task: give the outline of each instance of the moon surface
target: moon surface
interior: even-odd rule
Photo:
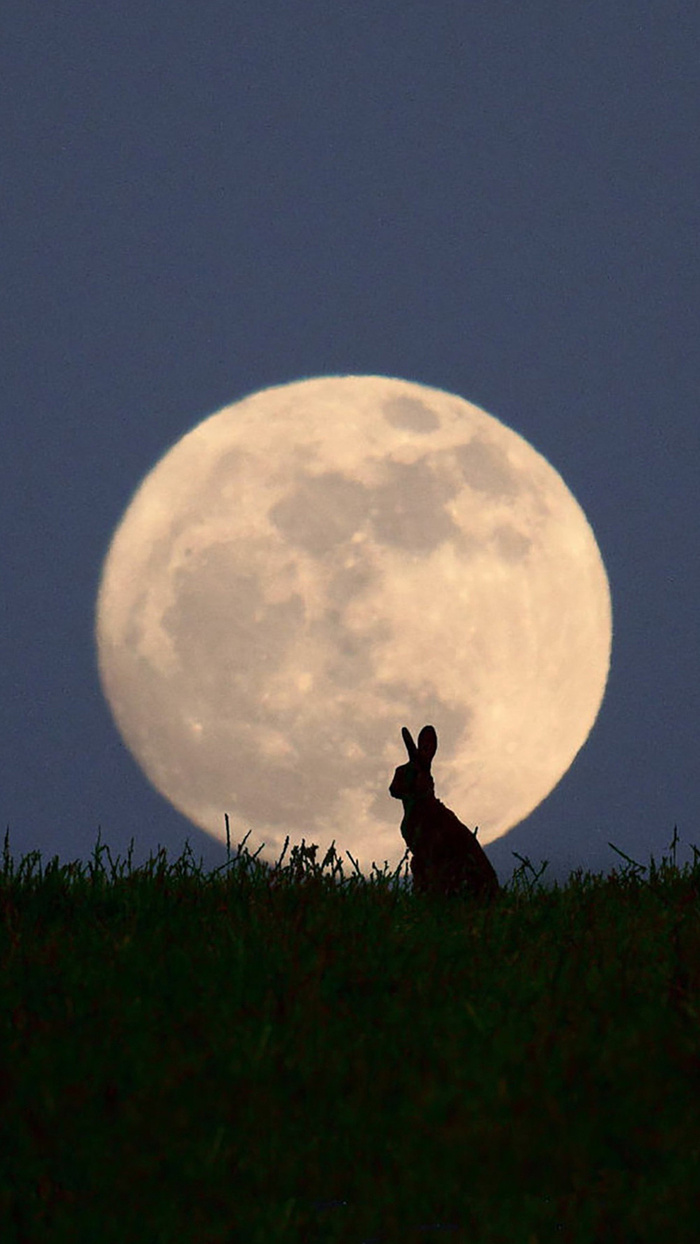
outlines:
[[[250,830],[247,848],[273,863],[286,840],[319,844],[319,860],[333,840],[349,875],[348,850],[367,876],[373,862],[395,868],[406,850],[399,831],[402,809],[387,793],[395,767],[406,762],[400,729],[435,725],[440,743],[433,767],[437,794],[487,845],[521,821],[552,791],[587,739],[601,705],[611,660],[612,616],[608,581],[596,540],[584,513],[556,470],[521,435],[459,396],[417,383],[381,376],[347,375],[306,379],[258,392],[206,418],[165,453],[136,491],[113,537],[102,570],[96,609],[96,641],[101,685],[123,740],[154,787],[191,822],[224,842],[227,811],[234,845]]]

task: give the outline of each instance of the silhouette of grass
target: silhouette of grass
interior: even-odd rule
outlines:
[[[320,866],[304,843],[268,869],[241,845],[222,868],[207,874],[193,864],[190,848],[170,867],[163,849],[139,870],[117,861],[99,840],[89,864],[46,865],[34,851],[15,870],[6,833],[0,886],[3,1024],[0,1066],[0,1239],[3,1243],[200,1244],[386,1244],[433,1240],[513,1244],[696,1241],[700,1224],[700,994],[699,851],[682,871],[675,864],[676,830],[670,859],[647,869],[631,860],[608,876],[577,873],[547,892],[526,858],[492,904],[415,895],[400,884],[400,871],[345,878],[333,846]]]

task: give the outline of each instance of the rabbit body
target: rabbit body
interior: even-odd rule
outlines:
[[[411,862],[414,889],[420,892],[449,894],[463,888],[475,896],[493,898],[500,888],[496,873],[473,833],[435,796],[431,765],[437,746],[437,735],[432,726],[426,726],[420,731],[417,747],[405,726],[402,731],[409,757],[408,763],[396,769],[389,791],[392,796],[402,801],[404,808],[401,833],[412,855]]]

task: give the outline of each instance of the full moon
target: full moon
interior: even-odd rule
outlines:
[[[556,470],[516,431],[459,396],[414,382],[381,376],[349,375],[308,379],[262,390],[207,417],[166,452],[137,489],[111,541],[102,571],[95,613],[99,678],[118,730],[151,784],[191,822],[223,842],[228,812],[233,846],[250,831],[246,847],[273,863],[285,844],[318,843],[320,855],[334,842],[349,876],[348,850],[368,876],[373,862],[395,868],[406,850],[399,831],[401,809],[387,792],[395,768],[406,761],[400,730],[434,724],[440,744],[433,766],[437,795],[488,845],[535,810],[569,768],[591,731],[603,698],[610,663],[612,624],[610,591],[601,555],[586,516]]]

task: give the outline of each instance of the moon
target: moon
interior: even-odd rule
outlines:
[[[392,774],[405,761],[400,727],[436,726],[440,746],[433,766],[437,794],[487,845],[529,816],[566,773],[591,731],[602,701],[610,665],[613,620],[609,585],[598,545],[585,514],[556,470],[519,433],[463,398],[427,385],[384,376],[342,375],[299,380],[255,393],[207,417],[166,452],[137,489],[112,539],[102,569],[96,607],[96,648],[101,686],[122,739],[153,786],[192,823],[224,842],[227,812],[234,845],[251,830],[246,847],[272,863],[285,844],[318,843],[322,855],[334,840],[348,876],[348,851],[366,876],[374,863],[396,868],[406,849],[399,833],[400,809],[387,793]]]

